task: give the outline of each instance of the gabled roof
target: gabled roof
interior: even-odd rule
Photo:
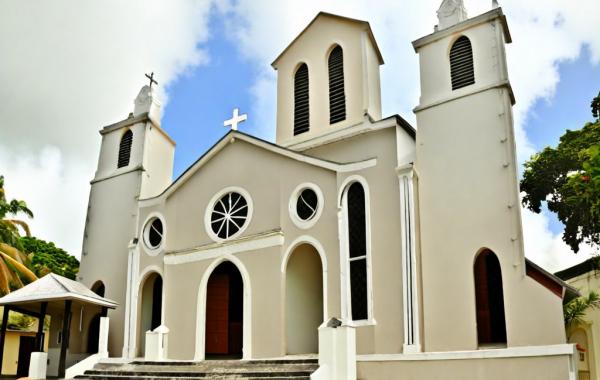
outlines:
[[[373,158],[357,162],[341,163],[314,157],[294,151],[244,133],[239,131],[230,131],[224,136],[185,171],[168,187],[160,194],[156,196],[140,200],[141,202],[166,196],[167,197],[175,191],[197,172],[201,167],[222,150],[230,143],[239,140],[248,143],[257,147],[285,157],[334,172],[349,172],[364,169],[376,165],[377,159]]]
[[[579,276],[586,273],[594,271],[600,271],[600,257],[592,257],[578,264],[562,270],[555,273],[556,276],[566,281]]]
[[[552,274],[530,260],[526,258],[526,274],[563,299],[563,304],[581,295],[578,290],[555,275]]]
[[[326,17],[333,18],[350,22],[356,23],[360,25],[364,26],[369,38],[373,45],[379,60],[380,65],[384,64],[383,58],[377,43],[371,28],[369,22],[352,18],[347,17],[321,11],[312,20],[277,57],[272,63],[271,66],[275,68],[277,62],[291,47],[319,18]]]
[[[118,305],[116,302],[98,295],[80,283],[52,273],[47,275],[29,284],[0,298],[0,305],[13,305],[43,302],[68,300],[72,300],[115,309]]]

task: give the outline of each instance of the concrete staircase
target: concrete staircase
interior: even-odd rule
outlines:
[[[285,359],[281,360],[256,360],[246,361],[224,360],[211,360],[199,362],[154,362],[136,361],[126,364],[98,363],[94,368],[75,378],[82,380],[166,380],[170,379],[177,380],[212,379],[229,380],[237,379],[252,380],[266,379],[275,380],[308,380],[313,372],[318,368],[317,359]]]

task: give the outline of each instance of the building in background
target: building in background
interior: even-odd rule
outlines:
[[[577,362],[580,380],[598,379],[598,370],[600,367],[600,358],[597,353],[600,352],[600,310],[592,308],[588,310],[583,319],[584,323],[569,327],[567,330],[567,338],[570,343],[576,344],[577,352]],[[556,273],[556,275],[580,291],[583,296],[587,296],[592,291],[600,294],[600,269],[598,257],[593,257],[581,263]]]

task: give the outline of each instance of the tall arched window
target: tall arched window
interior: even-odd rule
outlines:
[[[351,315],[353,320],[365,320],[369,319],[368,306],[368,288],[367,255],[366,220],[366,211],[365,192],[363,186],[358,182],[354,182],[349,187],[347,191],[346,199],[348,230],[348,243],[350,279]]]
[[[296,135],[307,132],[309,129],[309,74],[307,65],[304,63],[299,66],[294,77],[294,135]]]
[[[118,164],[118,168],[124,167],[129,165],[130,159],[132,142],[133,138],[133,133],[131,130],[127,130],[123,135],[121,139],[119,147]]]
[[[505,319],[503,289],[501,269],[499,261],[496,255],[491,250],[483,250],[477,257],[474,266],[474,274],[476,299],[477,329],[478,341],[479,345],[500,344],[507,344]]]
[[[329,100],[330,120],[330,124],[345,120],[346,116],[345,91],[344,86],[343,54],[342,48],[338,44],[331,52],[328,59],[329,79]]]
[[[466,36],[462,36],[454,42],[450,51],[450,65],[451,73],[452,89],[455,90],[475,83],[474,72],[473,54],[470,40]]]

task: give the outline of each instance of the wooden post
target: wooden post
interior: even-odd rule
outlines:
[[[0,375],[2,374],[1,372],[3,360],[4,348],[5,342],[5,338],[8,321],[9,313],[10,309],[8,305],[4,305],[2,324],[0,332]]]
[[[40,314],[38,318],[38,330],[36,336],[36,343],[35,347],[38,352],[43,352],[44,350],[44,333],[43,331],[46,313],[47,307],[47,302],[42,302],[41,307]]]
[[[65,303],[63,319],[62,334],[61,347],[59,363],[58,377],[62,379],[65,377],[66,369],[66,359],[69,340],[70,324],[70,319],[72,300],[66,300]]]

